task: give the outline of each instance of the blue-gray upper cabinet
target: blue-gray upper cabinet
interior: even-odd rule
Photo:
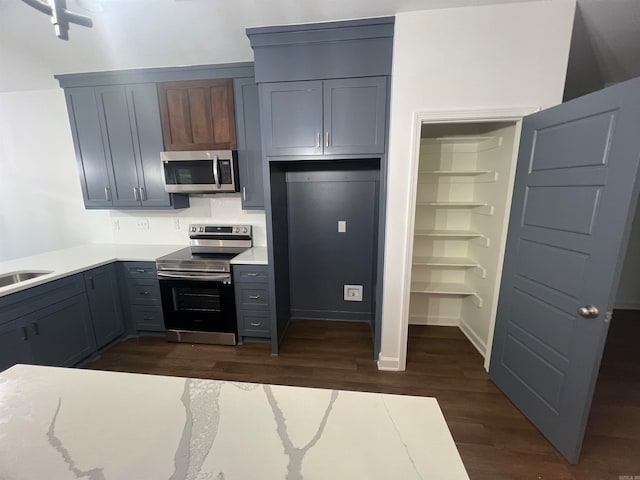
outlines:
[[[188,196],[167,194],[164,190],[159,155],[163,148],[163,144],[158,97],[155,84],[138,84],[107,86],[66,88],[65,92],[86,208],[183,208],[188,206]]]
[[[79,87],[65,89],[65,93],[73,140],[80,177],[84,201],[86,208],[110,208],[113,204],[110,195],[111,186],[109,178],[106,156],[102,138],[102,133],[96,95],[94,87]]]
[[[264,192],[262,168],[262,152],[258,88],[254,78],[239,78],[234,80],[234,87],[237,146],[239,171],[239,178],[241,186],[242,209],[264,209]]]
[[[266,155],[271,156],[302,155],[380,154],[385,152],[386,122],[386,100],[387,78],[382,76],[315,81],[271,83],[262,85],[262,118],[265,140]]]
[[[386,101],[387,77],[368,77],[359,78],[327,80],[323,81],[324,99],[324,154],[379,154],[385,152],[386,125]]]
[[[109,264],[83,273],[91,313],[97,348],[101,348],[122,335],[125,329],[116,268],[116,264]]]
[[[306,155],[322,155],[323,151],[322,142],[323,128],[322,81],[303,81],[299,82],[282,82],[261,84],[261,114],[265,152],[267,156]]]

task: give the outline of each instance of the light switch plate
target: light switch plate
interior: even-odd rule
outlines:
[[[347,301],[359,301],[359,302],[363,301],[363,285],[344,285],[344,300]]]
[[[338,221],[338,232],[341,233],[346,233],[346,221],[342,220],[344,221]]]
[[[147,219],[138,219],[136,222],[136,226],[137,230],[149,230],[149,220]]]

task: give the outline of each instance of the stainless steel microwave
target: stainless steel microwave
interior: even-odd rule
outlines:
[[[239,192],[237,150],[204,150],[202,151],[173,151],[160,153],[165,189],[168,193],[218,193]]]

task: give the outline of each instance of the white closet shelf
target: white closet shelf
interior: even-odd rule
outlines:
[[[421,141],[424,145],[440,147],[447,151],[452,151],[464,153],[480,152],[496,148],[502,145],[502,136],[494,136],[454,135],[432,138],[423,138]]]
[[[479,232],[463,230],[443,230],[421,229],[417,229],[413,232],[415,236],[421,236],[444,237],[455,237],[466,238],[483,237],[484,235]]]
[[[419,172],[419,174],[431,175],[448,176],[474,176],[492,173],[494,172],[491,170],[424,170]]]
[[[476,305],[476,306],[481,307],[483,302],[480,296],[471,288],[465,284],[453,283],[425,282],[412,282],[411,287],[411,293],[418,293],[444,295],[461,296],[470,296]]]
[[[472,259],[464,257],[443,257],[421,256],[417,256],[412,259],[412,264],[415,266],[427,266],[445,268],[472,268],[477,269],[482,278],[486,278],[486,269],[479,264],[479,263]]]
[[[419,172],[418,184],[422,185],[446,183],[495,183],[498,179],[498,172],[490,170],[424,170]]]
[[[493,215],[494,211],[493,206],[487,203],[481,202],[417,202],[416,205],[419,206],[430,207],[444,209],[474,209],[479,213],[486,215]]]
[[[443,257],[421,256],[417,256],[413,258],[412,264],[416,265],[439,266],[462,267],[474,267],[479,266],[478,262],[466,257]]]

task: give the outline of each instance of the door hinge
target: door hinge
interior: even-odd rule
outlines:
[[[604,317],[604,319],[605,323],[609,323],[611,320],[613,315],[612,311],[607,311]]]

